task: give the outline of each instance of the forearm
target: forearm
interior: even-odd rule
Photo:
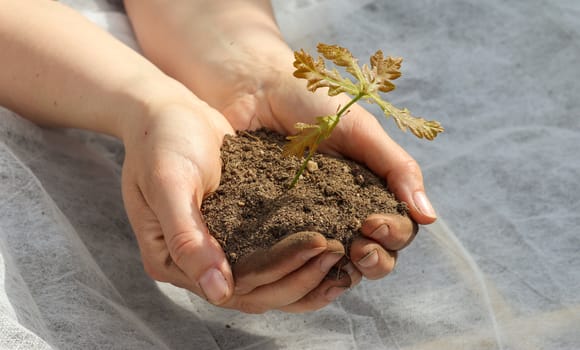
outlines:
[[[40,125],[84,128],[121,137],[121,118],[128,118],[138,110],[145,108],[153,98],[163,98],[171,90],[180,91],[175,83],[144,58],[72,10],[53,1],[37,1],[16,0],[12,1],[1,1],[0,24],[0,104],[15,111]]]
[[[291,52],[284,42],[275,20],[270,2],[266,0],[151,0],[147,1],[137,0],[124,0],[127,10],[140,44],[146,56],[166,72],[180,81],[199,94],[212,88],[202,85],[212,81],[210,74],[230,74],[230,71],[242,70],[245,68],[234,66],[238,57],[253,56],[251,51],[259,51],[265,54],[257,59],[263,60],[263,66],[280,66],[279,60],[287,64]],[[215,65],[216,70],[206,70],[199,68]],[[218,67],[218,63],[223,63],[222,68]]]

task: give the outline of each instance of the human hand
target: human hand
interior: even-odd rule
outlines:
[[[86,129],[109,134],[123,140],[126,152],[122,182],[123,199],[141,251],[144,267],[152,278],[186,288],[216,304],[255,312],[292,305],[292,311],[301,311],[306,304],[311,308],[321,305],[304,296],[314,290],[325,292],[335,286],[352,284],[348,277],[334,282],[322,282],[326,273],[323,268],[305,275],[297,271],[303,266],[327,266],[326,252],[335,252],[333,260],[341,253],[339,249],[317,235],[302,236],[301,244],[281,243],[267,259],[273,267],[259,270],[251,268],[254,258],[247,260],[237,268],[239,291],[235,296],[232,273],[221,248],[208,233],[198,209],[202,198],[218,186],[220,173],[219,150],[224,134],[233,132],[232,128],[220,113],[203,103],[181,84],[170,78],[141,55],[121,43],[76,12],[57,2],[28,3],[15,1],[6,3],[9,9],[0,13],[0,36],[3,58],[11,69],[0,72],[0,104],[15,110],[40,125]],[[256,307],[251,306],[260,300],[261,287],[267,287],[274,295]],[[288,263],[281,266],[276,258],[286,254]],[[160,3],[136,1],[141,8]],[[66,22],[76,29],[72,31],[59,25]],[[276,286],[279,279],[284,288]],[[168,10],[173,6],[160,5]],[[327,289],[316,289],[320,284]]]
[[[221,114],[201,102],[197,104],[172,104],[158,108],[150,108],[150,112],[132,122],[130,118],[123,137],[126,148],[126,155],[123,171],[123,195],[127,212],[138,241],[145,270],[155,280],[168,282],[191,291],[217,305],[252,313],[258,313],[273,309],[296,312],[316,309],[325,305],[361,277],[355,272],[333,279],[325,279],[330,269],[344,256],[344,249],[338,242],[328,241],[320,234],[304,232],[291,235],[268,250],[262,250],[242,259],[235,265],[233,274],[217,241],[209,233],[204,223],[199,209],[204,196],[218,188],[220,175],[219,150],[224,134],[234,132]]]
[[[304,87],[304,82],[292,77],[292,52],[282,39],[266,0],[232,2],[224,1],[174,1],[171,8],[148,2],[145,6],[137,1],[126,1],[127,9],[145,55],[165,71],[181,82],[225,116],[234,129],[240,130],[266,127],[284,134],[294,133],[293,125],[297,122],[310,122],[314,116],[333,114],[338,106],[346,104],[346,95],[330,98],[322,93],[310,94]],[[399,216],[377,214],[370,216],[361,229],[363,236],[354,241],[350,251],[351,264],[347,267],[352,286],[359,282],[362,274],[371,279],[383,277],[393,269],[397,252],[411,242],[417,231],[416,223],[425,224],[435,221],[435,214],[425,195],[421,173],[417,163],[385,133],[375,118],[362,108],[355,105],[330,138],[320,147],[321,151],[355,159],[365,164],[378,175],[386,179],[397,197],[409,204],[412,219]],[[306,294],[290,305],[299,305],[290,311],[305,311],[323,306],[326,302],[319,288],[313,288],[311,294]],[[241,276],[236,282],[245,286],[240,290],[260,290],[262,281],[258,278],[242,283]],[[257,264],[249,264],[244,276],[258,276]],[[163,24],[153,29],[147,24],[154,20]],[[289,272],[292,259],[284,259],[289,265],[279,270]],[[303,303],[316,298],[317,303]],[[298,246],[295,253],[307,248]],[[272,308],[282,308],[271,303]]]
[[[233,268],[236,281],[236,288],[233,299],[224,306],[242,310],[249,313],[259,313],[272,309],[276,309],[288,312],[301,312],[312,311],[324,307],[352,286],[360,282],[361,276],[351,263],[346,262],[344,257],[345,251],[341,243],[334,240],[327,240],[322,234],[315,232],[299,232],[286,237],[268,249],[259,249],[237,261]],[[336,269],[336,265],[340,265],[340,269]]]
[[[420,169],[415,161],[386,135],[374,117],[362,108],[354,106],[348,116],[342,120],[332,138],[320,147],[320,151],[339,156],[346,156],[365,164],[389,183],[389,187],[398,198],[408,203],[412,220],[399,215],[375,214],[368,217],[361,229],[362,235],[353,240],[350,257],[360,271],[369,279],[381,278],[393,270],[397,256],[397,252],[409,244],[417,232],[418,227],[416,223],[430,223],[435,219],[435,215],[425,196]],[[266,127],[284,134],[294,133],[293,125],[297,122],[312,122],[302,116],[330,115],[334,112],[336,107],[324,108],[332,105],[337,106],[346,104],[348,100],[343,96],[333,99],[324,95],[304,93],[305,88],[287,80],[294,79],[288,71],[287,74],[275,74],[280,85],[269,91],[261,91],[252,96],[255,109],[248,109],[249,94],[227,105],[222,111],[226,117],[235,127],[243,129],[250,128]],[[238,76],[237,81],[243,80]]]
[[[230,267],[218,242],[208,233],[199,210],[204,195],[216,189],[219,184],[220,175],[219,150],[224,134],[233,132],[222,115],[205,104],[188,102],[179,104],[169,104],[157,107],[151,107],[140,113],[138,118],[126,118],[123,135],[126,152],[122,177],[122,190],[126,210],[138,242],[145,271],[154,279],[188,289],[215,304],[220,304],[231,297],[233,289],[233,279]]]
[[[350,100],[347,96],[330,97],[323,93],[313,94],[305,90],[304,83],[292,77],[292,53],[279,36],[266,32],[263,37],[254,38],[245,47],[247,39],[240,38],[235,47],[222,48],[223,53],[211,55],[214,59],[199,60],[204,72],[210,72],[218,67],[227,71],[218,77],[214,75],[209,81],[203,81],[204,73],[189,79],[191,87],[204,86],[197,93],[223,113],[235,129],[251,129],[266,127],[284,134],[294,133],[295,122],[310,122],[314,116],[334,114],[339,105],[345,105]],[[353,106],[347,117],[343,119],[329,140],[320,147],[321,151],[354,159],[366,164],[377,174],[387,180],[390,188],[398,198],[408,203],[412,220],[398,215],[375,214],[370,216],[361,228],[362,235],[353,242],[350,257],[357,267],[368,279],[382,278],[394,268],[397,252],[409,244],[417,232],[417,223],[425,224],[433,222],[436,216],[425,194],[421,172],[416,162],[385,133],[375,118],[359,106]],[[216,61],[214,57],[225,57],[224,61]],[[256,41],[264,44],[256,45]]]

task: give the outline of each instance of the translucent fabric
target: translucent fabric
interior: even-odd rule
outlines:
[[[441,121],[447,131],[431,143],[399,132],[391,120],[383,121],[388,132],[421,163],[427,191],[441,218],[436,224],[422,228],[415,242],[401,253],[395,272],[383,280],[364,282],[321,311],[299,315],[270,312],[263,315],[248,315],[216,308],[179,288],[151,281],[142,270],[137,245],[123,208],[119,181],[124,148],[118,140],[87,132],[42,129],[5,109],[0,110],[0,349],[532,349],[580,349],[580,159],[578,152],[580,145],[580,64],[580,3],[572,0],[546,1],[417,1],[277,0],[273,3],[285,36],[293,47],[312,51],[319,41],[346,46],[363,59],[381,48],[386,54],[404,57],[403,74],[389,100],[422,116]],[[106,1],[64,1],[137,50],[126,15]],[[369,108],[381,119],[380,110]]]

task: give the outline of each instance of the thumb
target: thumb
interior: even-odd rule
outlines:
[[[214,237],[210,235],[207,227],[204,223],[199,209],[202,196],[197,196],[191,189],[191,181],[164,181],[164,187],[157,191],[158,199],[154,204],[169,253],[173,261],[193,283],[193,292],[205,298],[210,302],[217,305],[221,304],[230,298],[233,292],[233,279],[231,269],[219,244]]]
[[[418,224],[429,224],[435,221],[437,217],[436,213],[427,196],[424,187],[422,174],[417,162],[406,153],[407,159],[402,159],[397,162],[391,163],[391,168],[386,172],[386,177],[389,188],[395,195],[400,200],[408,204],[411,216]]]

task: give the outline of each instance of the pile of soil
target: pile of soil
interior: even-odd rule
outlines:
[[[222,176],[219,188],[202,202],[202,211],[210,231],[220,243],[232,265],[240,258],[249,254],[258,248],[268,248],[289,234],[304,231],[313,231],[321,233],[327,237],[341,241],[347,250],[365,218],[371,213],[395,213],[407,216],[406,204],[397,201],[384,182],[364,166],[350,160],[335,158],[318,153],[312,158],[312,162],[294,188],[287,189],[302,161],[294,157],[282,158],[282,147],[286,143],[285,136],[263,129],[250,132],[239,132],[236,137],[227,136],[221,149],[222,165]]]

